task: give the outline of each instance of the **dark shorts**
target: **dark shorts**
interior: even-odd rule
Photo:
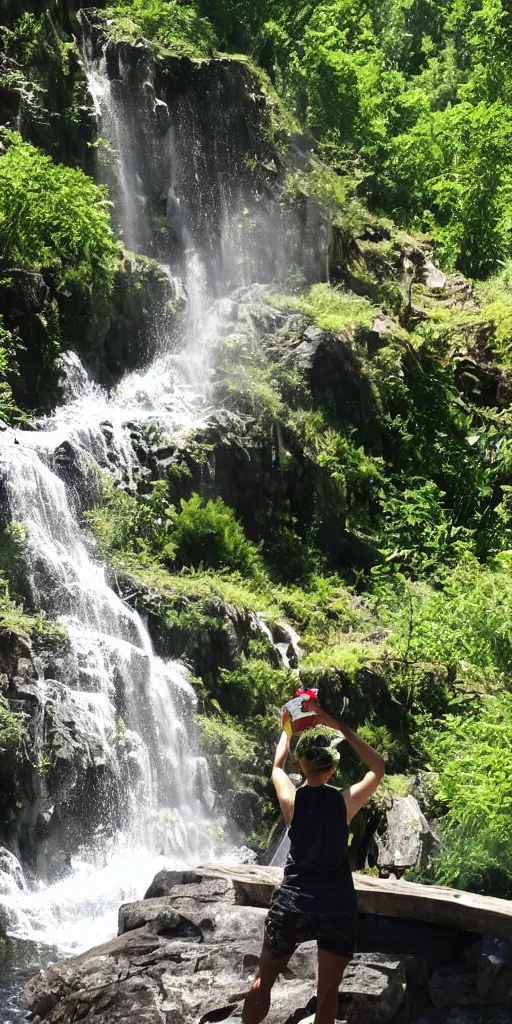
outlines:
[[[328,916],[303,913],[281,908],[277,900],[271,907],[265,923],[264,948],[271,956],[278,957],[292,956],[299,944],[307,941],[316,940],[319,949],[341,956],[351,958],[355,952],[357,935],[357,915]]]

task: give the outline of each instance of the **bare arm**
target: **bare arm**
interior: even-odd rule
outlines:
[[[290,827],[293,816],[295,797],[295,787],[285,772],[284,768],[289,750],[289,739],[285,731],[283,731],[275,751],[272,779],[279,802],[281,811],[287,827]]]
[[[382,756],[355,732],[343,723],[336,720],[321,708],[318,702],[310,701],[311,709],[315,711],[318,724],[322,724],[341,732],[369,770],[362,780],[348,787],[343,793],[347,811],[347,818],[349,822],[368,799],[373,795],[385,773],[385,762]]]

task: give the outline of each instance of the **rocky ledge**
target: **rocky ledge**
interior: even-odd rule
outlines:
[[[77,957],[48,966],[27,984],[23,1002],[36,1024],[69,1024],[78,1020],[106,1024],[137,1021],[141,1024],[209,1024],[240,1019],[241,1003],[255,973],[269,896],[281,873],[275,868],[219,869],[213,866],[190,871],[162,871],[155,877],[143,900],[120,907],[118,937]],[[339,1019],[352,1024],[408,1024],[512,1024],[512,943],[508,940],[467,930],[469,919],[460,919],[460,927],[387,916],[377,894],[391,884],[381,881],[371,889],[376,913],[361,913],[359,951],[347,970],[340,990]],[[276,985],[268,1021],[272,1024],[303,1024],[315,1011],[316,944],[308,943],[300,947]],[[511,914],[504,901],[490,901],[492,911],[499,913],[495,905],[503,902],[503,919]],[[407,883],[397,883],[406,894]],[[464,903],[468,894],[458,894]]]

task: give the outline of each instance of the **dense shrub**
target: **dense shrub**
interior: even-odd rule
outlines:
[[[508,692],[471,701],[469,707],[444,719],[441,729],[428,730],[425,737],[425,751],[435,778],[431,784],[438,804],[445,813],[441,820],[442,848],[435,865],[435,878],[440,883],[508,899],[512,898],[512,856],[510,848],[510,817],[512,806],[511,778],[512,774],[512,700]]]
[[[208,760],[208,765],[214,785],[223,793],[230,789],[235,790],[243,788],[244,776],[251,772],[257,762],[255,744],[249,737],[243,727],[234,719],[217,707],[216,712],[198,716],[201,733],[201,744]]]
[[[243,528],[232,510],[220,499],[206,501],[196,494],[181,500],[179,512],[169,501],[167,483],[161,480],[153,485],[150,494],[137,499],[116,490],[108,478],[104,481],[103,504],[101,511],[89,513],[89,518],[95,526],[100,543],[106,551],[130,549],[146,556],[158,559],[169,568],[196,567],[219,569],[228,568],[251,578],[261,575],[261,560],[256,547],[246,539]]]
[[[4,325],[4,317],[0,314],[0,419],[11,423],[19,419],[21,415],[16,405],[12,391],[12,380],[17,377],[18,370],[16,358],[17,341],[15,333],[7,329]]]
[[[207,19],[200,16],[194,5],[186,6],[174,0],[125,0],[125,2],[109,5],[106,10],[106,16],[113,21],[111,32],[124,38],[142,35],[174,53],[192,57],[212,55],[217,43],[216,33],[212,25]]]
[[[260,571],[260,560],[256,547],[246,539],[242,525],[237,520],[233,511],[220,499],[205,501],[195,493],[188,501],[181,500],[181,511],[174,521],[171,542],[175,552],[174,560],[177,565],[188,565],[215,568],[230,568],[247,576],[256,576]]]
[[[269,662],[259,658],[250,658],[238,669],[222,672],[217,692],[217,698],[220,704],[241,721],[260,719],[259,726],[264,722],[268,722],[271,736],[278,722],[276,712],[296,688],[296,677],[289,671],[275,669]]]
[[[422,581],[412,582],[399,574],[391,574],[388,579],[380,574],[380,581],[375,585],[376,607],[381,620],[393,629],[391,641],[394,650],[410,662],[428,662],[452,667],[457,679],[471,685],[484,683],[488,686],[507,685],[512,655],[512,629],[511,624],[512,584],[508,560],[494,568],[482,566],[474,557],[467,555],[453,570],[441,573],[434,586]]]
[[[1,139],[5,148],[0,160],[0,257],[3,267],[16,266],[31,271],[52,273],[58,291],[72,296],[80,302],[90,295],[97,303],[111,293],[119,257],[119,250],[111,232],[108,194],[80,171],[55,164],[51,159],[23,141],[18,134],[2,130]]]
[[[22,717],[11,710],[6,699],[2,693],[0,693],[0,755],[7,753],[19,752],[26,734],[26,730]]]
[[[112,234],[107,193],[81,171],[54,163],[52,159],[22,140],[18,134],[0,128],[0,301],[6,313],[0,331],[0,344],[4,352],[0,373],[0,380],[5,376],[4,405],[12,404],[6,384],[13,389],[17,400],[30,407],[52,403],[59,375],[56,363],[64,339],[68,346],[70,336],[76,348],[91,352],[103,337],[121,251]],[[20,307],[24,315],[16,315]],[[30,277],[35,273],[43,279]]]

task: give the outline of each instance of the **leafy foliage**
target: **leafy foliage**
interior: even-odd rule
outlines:
[[[108,478],[104,482],[103,510],[99,514],[93,511],[88,517],[97,525],[105,550],[118,550],[128,549],[150,557],[155,557],[168,567],[200,567],[217,569],[225,567],[249,577],[257,577],[261,572],[260,559],[256,548],[246,538],[242,527],[229,507],[220,499],[205,501],[195,493],[187,500],[181,499],[179,513],[169,501],[167,482],[159,481],[153,485],[150,493],[137,500],[116,490]]]
[[[269,300],[304,313],[317,323],[321,327],[335,332],[339,332],[359,326],[370,326],[377,311],[366,298],[360,299],[337,288],[333,288],[326,284],[318,284],[312,286],[303,296],[268,296]]]
[[[244,728],[235,719],[224,713],[217,705],[216,714],[198,715],[202,746],[208,759],[208,763],[214,784],[220,787],[235,790],[242,788],[243,780],[255,766],[256,760],[255,744],[248,736]]]
[[[47,393],[55,388],[58,375],[56,363],[66,331],[70,331],[78,348],[85,343],[94,346],[96,329],[105,319],[122,253],[112,234],[107,193],[81,171],[53,163],[52,159],[22,140],[19,134],[1,128],[0,181],[0,288],[5,295],[2,301],[7,310],[16,309],[21,297],[21,307],[30,311],[30,315],[4,320],[0,327],[0,345],[4,354],[0,368],[6,410],[11,418],[17,413],[8,388],[29,407],[47,401]]]
[[[265,612],[268,621],[285,617],[299,630],[303,651],[301,679],[321,686],[323,700],[335,713],[348,693],[350,715],[365,737],[386,753],[392,772],[429,772],[426,782],[443,843],[431,878],[511,897],[512,862],[508,850],[511,709],[508,691],[511,655],[512,443],[508,369],[512,357],[511,249],[512,183],[512,21],[504,0],[329,0],[325,3],[257,0],[249,7],[240,0],[127,0],[107,6],[108,29],[115,38],[152,39],[160,58],[170,53],[197,59],[241,50],[267,96],[270,134],[307,130],[320,156],[279,169],[282,190],[306,212],[309,199],[319,200],[332,226],[331,267],[345,288],[320,283],[304,290],[299,274],[290,275],[290,295],[269,295],[271,302],[328,331],[345,360],[338,380],[316,379],[294,359],[296,337],[223,338],[215,350],[215,399],[239,415],[247,451],[266,466],[264,485],[233,510],[219,497],[201,497],[187,462],[169,471],[169,481],[141,486],[137,497],[106,485],[101,506],[88,515],[100,549],[135,603],[151,617],[163,646],[185,658],[196,673],[204,745],[218,781],[236,789],[265,770],[281,701],[295,688],[296,677],[275,667],[275,654],[266,641],[233,637],[234,622],[250,632],[251,611]],[[7,314],[0,322],[0,414],[12,422],[18,415],[13,397],[33,358],[40,380],[51,374],[63,339],[86,323],[88,351],[93,348],[94,325],[107,310],[120,253],[110,230],[108,196],[82,173],[60,165],[5,129],[0,164],[0,256],[4,290],[14,287],[9,268],[41,274],[49,295],[37,324],[31,321],[30,352]],[[87,165],[82,148],[89,129],[74,44],[63,40],[48,16],[19,15],[9,3],[2,86],[32,91],[23,129],[57,159]],[[418,283],[405,296],[404,255],[415,261],[419,242],[393,225],[388,217],[434,241],[438,261],[484,280],[475,289],[483,308],[452,308]],[[9,529],[0,537],[0,629],[44,641],[59,627],[25,613],[17,581],[24,537]],[[0,696],[0,744],[19,749],[24,727]],[[377,338],[372,323],[384,311],[402,319]],[[212,440],[196,438],[198,461]],[[344,744],[345,775],[355,771]]]
[[[4,325],[4,317],[0,314],[0,419],[10,423],[15,422],[23,416],[16,404],[13,396],[11,382],[17,373],[16,350],[16,336],[14,332],[7,329]]]
[[[80,300],[91,290],[96,300],[111,290],[120,253],[111,233],[107,193],[80,171],[60,166],[23,141],[18,134],[2,130],[1,138],[6,148],[0,160],[0,258],[5,266],[15,266],[38,272],[51,268],[58,290],[69,293]]]
[[[193,5],[183,5],[174,0],[124,0],[124,2],[110,5],[105,12],[108,18],[113,20],[112,33],[122,38],[136,38],[142,35],[172,53],[192,57],[210,57],[215,50],[217,42],[216,33],[211,23],[200,15]]]
[[[510,816],[512,801],[510,782],[512,770],[512,742],[511,738],[512,706],[510,693],[503,693],[498,697],[485,697],[473,702],[462,711],[452,713],[444,719],[441,730],[429,730],[425,739],[425,748],[434,777],[431,783],[437,802],[445,811],[442,821],[443,847],[436,864],[436,880],[443,884],[510,899],[512,894],[512,863],[510,847]]]
[[[3,0],[1,7],[2,31],[2,59],[0,63],[0,80],[4,90],[2,98],[6,113],[1,116],[4,124],[16,123],[12,103],[17,94],[21,93],[23,107],[22,126],[25,140],[43,149],[57,161],[73,166],[92,167],[90,144],[94,137],[94,127],[88,103],[87,84],[83,74],[77,41],[65,35],[55,5],[38,6],[35,14],[31,5]]]
[[[4,695],[0,691],[0,755],[7,753],[15,753],[19,752],[26,734],[26,730],[21,716],[12,711]]]

